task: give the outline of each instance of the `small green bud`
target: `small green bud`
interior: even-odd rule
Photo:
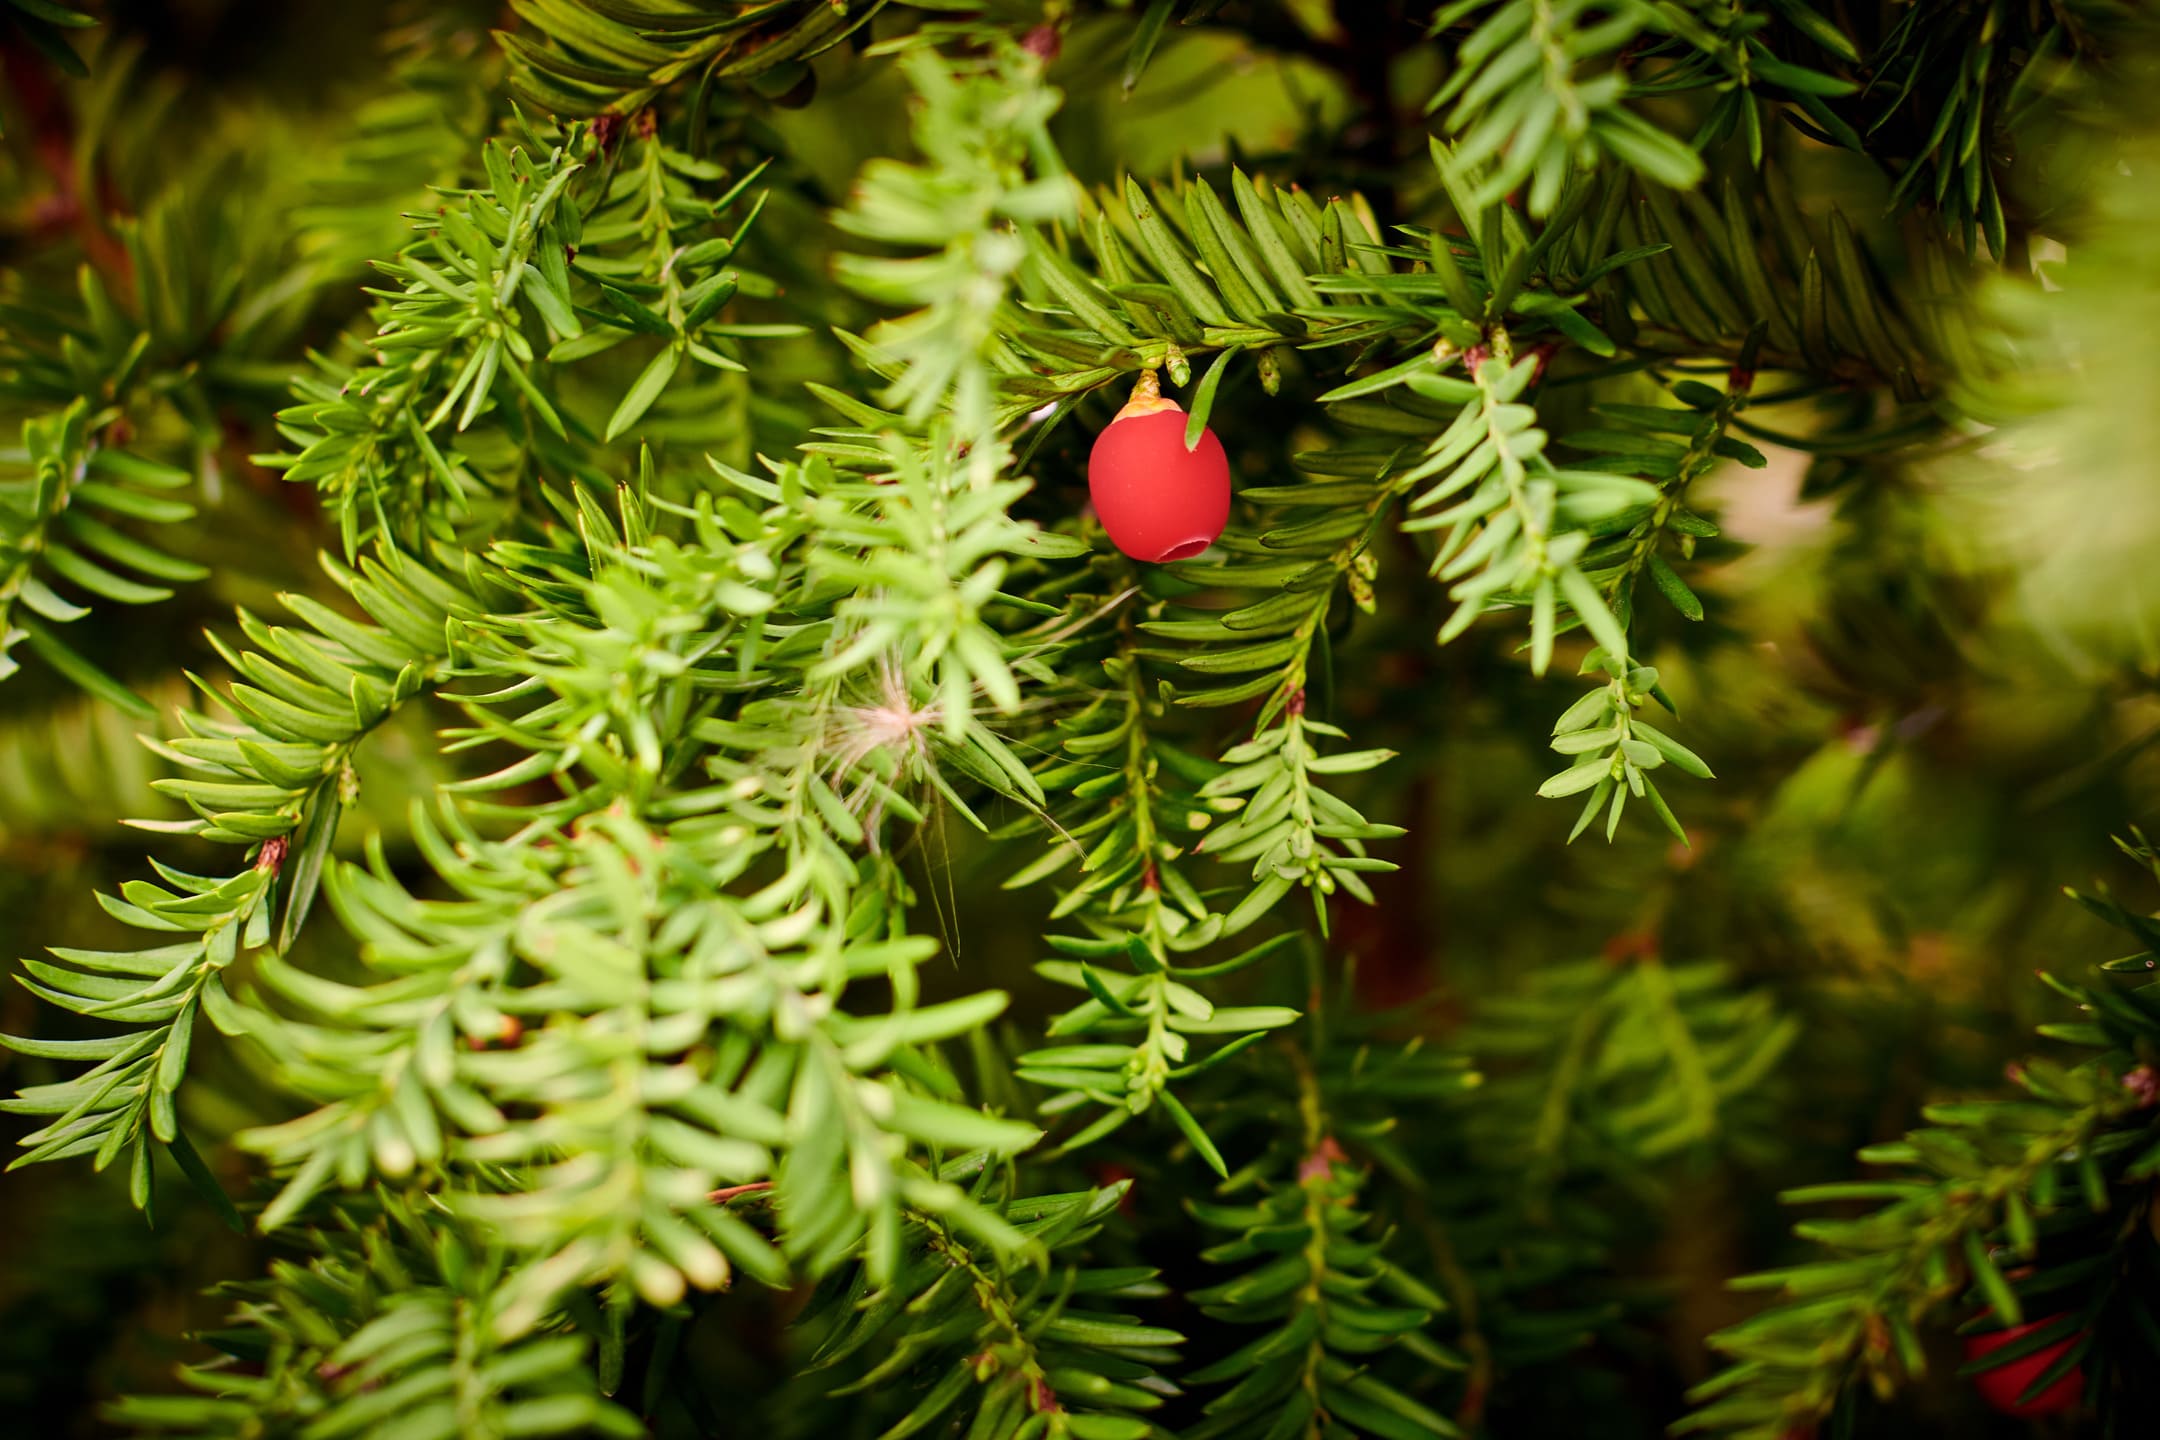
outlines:
[[[1183,351],[1172,341],[1166,347],[1164,366],[1168,371],[1174,384],[1181,389],[1191,384],[1191,366]]]

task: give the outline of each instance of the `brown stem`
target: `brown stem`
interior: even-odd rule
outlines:
[[[67,96],[52,74],[49,63],[16,35],[0,38],[0,71],[26,117],[38,163],[51,178],[55,192],[28,214],[25,233],[33,240],[71,229],[89,262],[120,289],[132,286],[132,268],[126,251],[104,223],[104,212],[119,210],[119,200],[105,176],[95,170],[89,178],[93,194],[82,194],[75,162],[76,121]]]
[[[773,1181],[758,1181],[722,1188],[708,1193],[707,1200],[713,1203],[723,1204],[745,1195],[768,1192],[773,1188]]]

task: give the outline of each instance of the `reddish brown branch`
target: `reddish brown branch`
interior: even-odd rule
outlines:
[[[88,177],[95,194],[83,195],[76,162],[76,119],[66,94],[54,78],[49,63],[17,36],[0,41],[0,70],[23,113],[39,165],[50,177],[54,190],[35,202],[26,219],[28,234],[38,238],[71,230],[89,262],[121,290],[132,289],[132,268],[126,251],[104,222],[106,216],[121,211],[120,198],[101,169]]]
[[[759,1181],[718,1189],[709,1193],[707,1198],[711,1203],[723,1204],[747,1194],[761,1193],[771,1190],[773,1186],[773,1181]]]

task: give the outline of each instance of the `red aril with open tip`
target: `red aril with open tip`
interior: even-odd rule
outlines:
[[[1088,484],[1094,507],[1113,543],[1126,555],[1145,562],[1161,563],[1198,556],[1219,536],[1228,519],[1231,491],[1226,453],[1211,429],[1203,429],[1194,448],[1188,451],[1183,443],[1188,416],[1174,401],[1162,399],[1145,376],[1133,399],[1098,437],[1088,458]]]

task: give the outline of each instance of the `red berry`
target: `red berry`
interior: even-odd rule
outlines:
[[[1159,563],[1196,556],[1217,538],[1227,522],[1230,500],[1229,468],[1223,447],[1212,431],[1204,428],[1194,449],[1185,449],[1184,433],[1188,418],[1181,410],[1169,409],[1116,420],[1099,435],[1089,457],[1088,482],[1094,506],[1114,544],[1126,555],[1145,562]]]
[[[2063,1355],[2083,1339],[2082,1334],[2075,1334],[1971,1377],[1983,1400],[2002,1413],[2023,1419],[2065,1412],[2077,1406],[2081,1399],[2084,1381],[2082,1368],[2074,1368],[2026,1402],[2020,1403],[2019,1396]],[[1974,1361],[2061,1318],[2049,1318],[1966,1338],[1963,1345],[1966,1361]]]

